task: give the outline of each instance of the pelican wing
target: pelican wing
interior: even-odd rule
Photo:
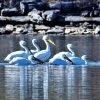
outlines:
[[[67,62],[64,60],[59,59],[55,58],[51,58],[49,61],[50,64],[55,65],[67,65]]]
[[[4,60],[7,61],[11,61],[13,58],[18,57],[25,57],[26,54],[25,51],[17,51],[13,52],[9,54],[8,55]]]
[[[44,61],[48,60],[49,56],[50,58],[51,52],[48,53],[46,50],[43,50],[39,52],[34,55],[34,57],[35,57],[43,61]]]
[[[32,62],[27,59],[20,57],[15,57],[17,58],[13,58],[9,63],[9,64],[20,65],[27,65],[32,64],[30,63]]]
[[[85,61],[80,58],[76,57],[71,57],[68,59],[72,60],[75,65],[85,65]]]

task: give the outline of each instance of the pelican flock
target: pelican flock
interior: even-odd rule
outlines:
[[[87,55],[83,55],[80,59],[77,53],[75,51],[73,47],[73,44],[67,44],[67,48],[69,51],[70,52],[63,51],[56,54],[51,58],[50,59],[51,54],[50,43],[54,45],[55,46],[56,46],[54,42],[50,40],[49,36],[48,35],[44,35],[43,38],[42,38],[46,45],[46,49],[43,50],[41,46],[37,41],[37,39],[34,39],[32,40],[32,44],[35,46],[36,50],[29,50],[29,48],[27,46],[25,41],[21,40],[19,43],[22,48],[24,48],[25,51],[16,51],[9,54],[7,56],[4,60],[9,62],[9,64],[18,65],[30,65],[30,64],[32,65],[40,63],[42,63],[42,64],[48,60],[49,60],[49,64],[58,65],[68,65],[69,63],[73,65],[88,65],[89,61],[94,61],[95,63],[95,60],[93,60],[87,57]]]

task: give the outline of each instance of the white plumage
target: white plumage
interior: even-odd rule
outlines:
[[[35,57],[45,62],[45,61],[49,59],[51,55],[50,45],[49,42],[53,44],[54,46],[55,44],[50,40],[48,35],[44,35],[46,36],[43,36],[43,39],[46,44],[46,49],[44,50],[39,51],[38,53],[34,54],[34,58]]]
[[[68,57],[74,57],[78,54],[74,51],[73,46],[73,44],[68,44],[67,47],[70,52],[67,52],[63,51],[65,52],[60,52],[54,55],[53,58],[63,57],[61,56],[64,54]]]
[[[50,64],[55,65],[67,65],[67,63],[66,59],[67,59],[65,54],[62,54],[62,55],[56,58],[56,57],[51,58],[49,61]]]
[[[31,51],[33,55],[41,50],[42,50],[42,49],[38,42],[37,43],[37,39],[33,39],[32,42],[32,43],[36,48],[36,50],[29,50]]]
[[[9,63],[9,64],[16,65],[32,65],[37,64],[37,59],[33,57],[35,56],[31,55],[28,57],[28,59],[21,57],[17,57],[12,59]],[[39,60],[38,59],[38,61],[39,61]],[[40,62],[41,64],[41,61]]]
[[[81,58],[75,57],[69,57],[69,58],[73,63],[75,65],[88,65],[89,63],[89,61],[96,62],[96,61],[92,59],[87,57],[87,55],[83,55]]]
[[[30,52],[26,45],[26,42],[22,40],[19,42],[19,43],[21,47],[25,49],[25,51],[16,51],[9,54],[7,56],[4,60],[7,61],[11,61],[13,58],[18,57],[28,58],[28,56],[32,54]]]

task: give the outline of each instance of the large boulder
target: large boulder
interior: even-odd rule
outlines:
[[[48,10],[43,13],[42,14],[42,18],[48,21],[53,21],[59,16],[60,12],[60,10]]]
[[[18,15],[19,12],[17,8],[10,8],[12,9],[8,8],[4,8],[6,9],[2,9],[1,12],[1,16],[13,16]]]
[[[64,12],[68,12],[72,11],[72,2],[63,2],[62,5],[61,11]]]
[[[28,13],[28,16],[33,17],[35,13],[36,14],[40,15],[44,12],[43,11],[35,9],[34,9]]]
[[[43,18],[39,15],[34,13],[30,20],[31,21],[34,23],[42,24],[43,22]]]
[[[31,1],[21,1],[20,4],[20,10],[22,14],[26,14],[34,8],[35,8],[35,2]]]
[[[43,2],[42,0],[41,2],[37,2],[35,5],[35,8],[39,10],[44,10],[48,9],[48,4]]]
[[[34,23],[42,24],[43,22],[43,18],[39,15],[41,15],[42,11],[35,9],[32,10],[32,11],[28,13],[29,18],[30,16],[30,21],[32,21]]]

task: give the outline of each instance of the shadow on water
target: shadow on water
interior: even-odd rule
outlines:
[[[100,67],[98,66],[83,66],[65,65],[60,65],[58,66],[50,65],[47,63],[48,64],[29,66],[19,66],[9,65],[1,66],[0,69],[0,76],[3,76],[1,77],[0,78],[0,100],[86,100],[84,99],[91,100],[99,100],[100,98],[100,94],[99,96],[100,90]]]

